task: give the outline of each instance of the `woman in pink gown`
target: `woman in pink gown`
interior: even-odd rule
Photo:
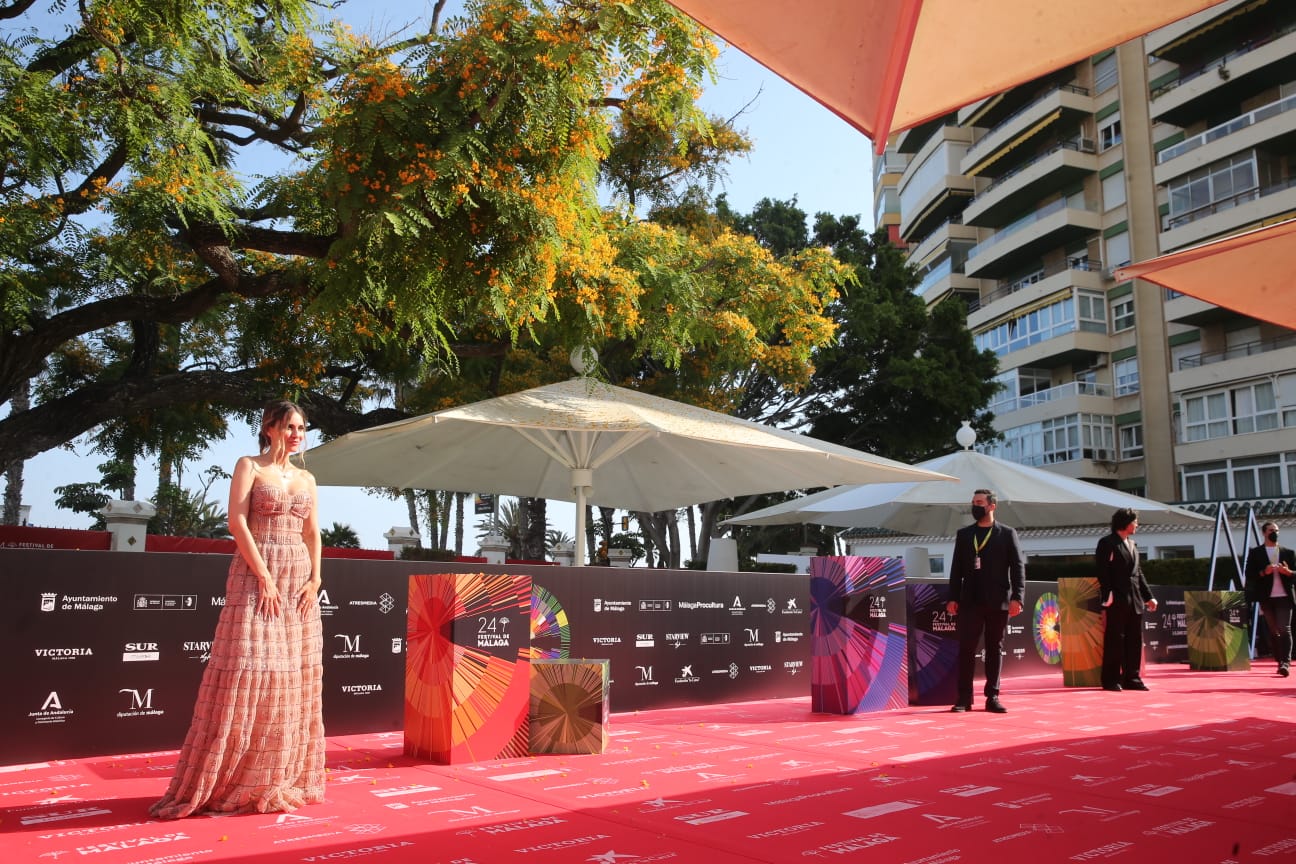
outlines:
[[[319,605],[321,550],[314,477],[288,460],[306,438],[304,414],[296,404],[285,401],[271,404],[263,413],[259,455],[239,458],[231,482],[228,526],[238,548],[227,577],[226,596],[194,710],[194,716],[167,794],[150,808],[150,815],[167,820],[193,814],[288,811],[324,799],[324,746],[322,712],[322,632]]]

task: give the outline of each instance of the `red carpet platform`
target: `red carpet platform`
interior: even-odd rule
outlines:
[[[602,755],[548,756],[451,766],[423,765],[404,757],[399,733],[330,739],[328,801],[293,813],[151,822],[145,808],[164,791],[176,757],[173,751],[0,768],[0,863],[92,859],[113,864],[180,864],[184,862],[336,862],[480,864],[509,861],[614,864],[867,860],[892,864],[995,862],[1296,862],[1296,679],[1283,679],[1263,660],[1252,672],[1200,673],[1176,665],[1150,668],[1147,693],[1062,688],[1060,676],[1008,679],[1005,716],[921,707],[849,717],[810,714],[809,698],[612,715],[608,750]]]

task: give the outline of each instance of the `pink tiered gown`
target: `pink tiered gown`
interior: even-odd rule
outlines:
[[[257,615],[258,581],[241,555],[236,554],[227,577],[226,596],[194,709],[194,717],[178,761],[176,773],[165,796],[149,809],[156,818],[173,819],[204,812],[282,812],[323,800],[325,747],[322,717],[322,630],[319,606],[312,602],[305,615],[300,614],[294,596],[310,576],[310,559],[301,531],[312,504],[309,491],[290,494],[278,487],[258,482],[252,488],[249,528],[283,599],[281,615],[271,620]]]

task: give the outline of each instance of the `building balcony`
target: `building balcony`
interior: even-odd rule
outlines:
[[[910,246],[906,256],[908,261],[921,270],[927,263],[940,256],[952,244],[961,244],[966,248],[975,244],[977,237],[977,229],[963,225],[958,218],[952,218],[937,226],[927,234]]]
[[[1030,367],[1051,368],[1063,365],[1092,366],[1099,356],[1110,352],[1110,339],[1104,325],[1100,329],[1086,323],[1074,322],[1068,326],[1054,329],[1048,338],[1042,338],[1037,341],[1024,340],[1020,348],[1012,345],[1000,355],[1000,368]]]
[[[943,117],[896,132],[894,142],[895,150],[901,154],[915,154],[921,149],[938,129],[946,123],[945,118]]]
[[[921,296],[927,306],[931,306],[944,299],[947,295],[956,294],[966,299],[970,308],[976,303],[979,293],[979,282],[966,276],[963,272],[942,265],[943,273],[929,272],[915,292]]]
[[[1203,34],[1214,29],[1223,18],[1236,15],[1238,7],[1251,4],[1254,0],[1224,0],[1224,1],[1153,31],[1144,37],[1145,49],[1149,55],[1171,59],[1177,57],[1176,51],[1200,35],[1194,31],[1201,30]]]
[[[1101,229],[1101,216],[1092,205],[1074,206],[1066,198],[1057,200],[1001,229],[982,241],[970,251],[966,267],[967,275],[979,278],[1003,278],[1031,260],[1039,258],[1043,253],[1092,236]]]
[[[908,242],[921,238],[942,222],[958,215],[974,193],[974,179],[957,173],[957,164],[971,138],[971,130],[947,125],[939,129],[910,161],[897,187],[901,203],[900,235]]]
[[[1098,158],[1094,141],[1090,139],[1078,139],[1059,143],[996,179],[978,192],[967,205],[963,214],[964,222],[973,225],[993,225],[1039,200],[1077,182],[1098,170]]]
[[[997,283],[994,289],[982,295],[969,313],[968,327],[973,330],[1008,313],[1015,308],[1036,303],[1067,288],[1079,288],[1103,292],[1103,281],[1099,264],[1092,262],[1071,261],[1066,267],[1049,272],[1039,281],[1024,285],[1020,283]]]
[[[1236,318],[1238,314],[1192,296],[1166,290],[1166,297],[1163,307],[1166,321],[1200,327],[1218,323],[1229,318]]]
[[[1184,465],[1228,459],[1242,459],[1257,456],[1263,456],[1291,449],[1292,428],[1280,428],[1272,430],[1236,434],[1190,442],[1177,441],[1174,447],[1175,464]]]
[[[1084,88],[1066,84],[1054,88],[994,126],[969,148],[960,165],[961,172],[968,175],[981,174],[994,163],[1006,158],[1013,150],[1048,133],[1058,138],[1057,129],[1073,129],[1081,118],[1094,113],[1094,100]]]
[[[1166,253],[1238,231],[1287,214],[1296,209],[1296,180],[1289,178],[1273,185],[1250,189],[1190,211],[1165,218],[1162,232],[1159,237],[1160,249]]]
[[[1194,67],[1182,66],[1178,78],[1160,86],[1151,93],[1150,114],[1153,121],[1184,127],[1204,117],[1217,116],[1242,103],[1250,96],[1289,81],[1296,76],[1296,24],[1289,23],[1280,29],[1243,43],[1229,52],[1198,61]]]
[[[1115,412],[1111,385],[1082,382],[1071,382],[1062,385],[1009,398],[998,398],[987,407],[995,414],[996,424],[1006,426],[1017,426],[1078,413],[1111,415]]]
[[[1296,370],[1296,334],[1289,334],[1280,338],[1244,344],[1224,351],[1204,353],[1182,357],[1169,377],[1171,393],[1183,393],[1225,387],[1232,383]]]
[[[1236,117],[1161,151],[1157,156],[1158,163],[1154,170],[1154,183],[1163,185],[1176,178],[1215,163],[1237,153],[1254,149],[1274,149],[1286,153],[1289,147],[1265,148],[1266,143],[1279,139],[1296,137],[1296,95],[1292,95]]]

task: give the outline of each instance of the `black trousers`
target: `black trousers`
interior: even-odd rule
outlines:
[[[987,699],[999,696],[1002,667],[1002,646],[1009,613],[1006,609],[976,605],[960,604],[957,615],[957,633],[959,638],[958,691],[956,704],[971,706],[973,695],[973,683],[978,643],[984,635],[986,677],[984,694]]]
[[[1269,630],[1273,655],[1279,666],[1289,666],[1291,660],[1293,643],[1292,637],[1293,605],[1287,597],[1271,597],[1261,600],[1260,606]]]
[[[1103,687],[1141,681],[1140,672],[1142,653],[1142,609],[1117,602],[1105,608],[1106,618],[1103,643],[1102,673],[1101,678]]]

